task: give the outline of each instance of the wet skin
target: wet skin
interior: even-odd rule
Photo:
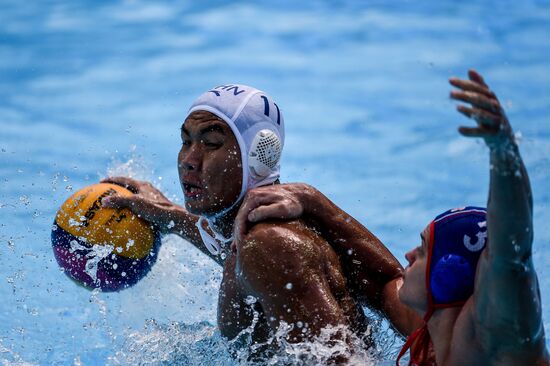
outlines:
[[[305,333],[297,326],[289,335],[289,341],[301,341],[319,333],[320,329],[328,325],[357,324],[362,314],[347,290],[346,283],[337,256],[328,243],[299,221],[282,223],[278,222],[263,223],[256,226],[249,232],[239,250],[226,252],[227,258],[223,266],[223,277],[220,289],[218,308],[218,322],[222,335],[231,339],[252,324],[254,310],[260,314],[254,335],[256,341],[265,341],[270,330],[276,330],[282,320],[292,325],[300,322],[307,324]],[[178,158],[178,167],[188,212],[195,214],[205,214],[217,212],[230,206],[240,194],[242,174],[241,157],[236,138],[227,124],[209,112],[194,112],[182,127],[182,146]],[[219,227],[227,236],[233,228],[233,219],[230,214],[218,221]],[[252,306],[244,301],[248,295],[257,298],[257,304]]]
[[[197,111],[188,117],[182,127],[182,146],[178,156],[178,168],[180,180],[185,197],[185,208],[173,204],[148,183],[121,177],[109,178],[105,181],[120,184],[132,190],[136,194],[128,198],[113,196],[102,202],[106,207],[128,207],[145,219],[156,224],[165,233],[172,233],[182,236],[223,266],[223,277],[220,289],[218,308],[218,324],[222,334],[231,340],[253,323],[255,311],[259,317],[253,333],[254,340],[260,342],[266,341],[270,333],[277,330],[282,321],[296,325],[287,337],[290,342],[300,342],[319,334],[321,329],[329,325],[343,325],[357,331],[367,328],[365,318],[350,291],[337,255],[329,243],[300,220],[263,222],[252,227],[237,250],[230,250],[228,244],[224,252],[226,259],[210,254],[202,242],[195,225],[199,215],[210,214],[229,208],[240,194],[242,180],[242,171],[240,151],[234,134],[225,122],[209,112]],[[216,228],[226,237],[231,237],[235,217],[239,207],[235,207],[215,221]],[[252,296],[257,300],[254,305],[247,304],[246,298]],[[337,333],[332,338],[344,338],[343,333]],[[398,265],[393,270],[399,271]]]
[[[181,129],[182,146],[178,155],[178,171],[181,185],[185,198],[185,206],[189,213],[200,215],[212,215],[230,206],[238,197],[241,190],[242,178],[242,166],[240,153],[236,139],[229,126],[222,120],[209,112],[197,111],[188,117]]]
[[[220,289],[218,309],[218,324],[222,335],[231,339],[254,323],[255,311],[258,319],[252,335],[255,341],[263,342],[284,322],[295,326],[286,337],[291,343],[310,339],[329,325],[341,325],[360,334],[367,329],[367,321],[359,304],[368,305],[387,314],[402,334],[408,334],[418,324],[419,318],[409,309],[399,305],[396,292],[401,284],[399,263],[373,234],[359,238],[360,244],[351,246],[340,238],[339,231],[351,222],[357,226],[350,235],[355,238],[357,233],[364,234],[366,229],[352,218],[341,216],[342,226],[334,230],[323,230],[323,224],[292,220],[265,221],[251,226],[245,235],[239,235],[239,243],[229,248],[228,242],[222,254],[227,257],[212,255],[203,243],[196,227],[198,215],[219,212],[230,207],[239,195],[242,182],[241,157],[237,142],[230,128],[225,122],[209,112],[199,111],[189,115],[182,127],[182,146],[178,156],[178,169],[186,203],[185,208],[171,202],[149,183],[123,177],[111,177],[102,181],[120,184],[135,193],[129,197],[111,196],[102,201],[105,207],[128,208],[155,225],[165,234],[176,234],[186,239],[223,267],[223,279]],[[216,229],[226,237],[231,237],[239,205],[215,220]],[[331,339],[347,339],[343,332],[336,332]],[[257,302],[252,306],[245,300],[252,295]]]
[[[469,104],[457,106],[457,111],[477,122],[475,127],[460,127],[459,131],[463,136],[483,138],[490,151],[490,186],[487,213],[488,242],[479,259],[475,280],[474,292],[463,306],[435,310],[427,325],[433,345],[422,365],[458,365],[550,365],[544,334],[539,286],[532,260],[533,228],[532,224],[533,206],[529,179],[510,125],[496,96],[476,71],[472,70],[468,72],[469,80],[451,78],[449,83],[458,89],[451,92],[451,98]],[[369,263],[373,257],[363,238],[372,238],[372,234],[315,189],[304,184],[288,184],[275,187],[259,187],[248,192],[243,207],[236,218],[238,235],[245,235],[249,222],[259,222],[268,218],[289,218],[304,217],[322,224],[324,238],[336,233],[340,239],[334,247],[353,250],[362,263],[355,273],[369,272]],[[383,308],[393,324],[399,324],[402,319],[413,317],[401,307],[411,308],[420,316],[424,316],[428,307],[426,280],[427,252],[430,233],[428,228],[422,232],[422,244],[405,255],[409,263],[403,275],[403,281],[399,289],[399,305],[392,299],[393,306]],[[403,329],[410,329],[410,324],[404,324]]]
[[[404,283],[407,283],[407,286],[402,286],[399,292],[399,297],[400,301],[407,304],[416,311],[421,314],[428,306],[427,298],[426,279],[427,254],[428,246],[428,239],[430,236],[429,226],[428,225],[420,235],[421,244],[405,254],[408,264],[403,273],[403,279]]]
[[[532,262],[532,196],[528,175],[522,160],[509,122],[497,98],[477,72],[470,70],[468,80],[450,78],[450,84],[459,89],[451,91],[451,98],[469,104],[469,106],[459,105],[456,110],[477,122],[477,127],[460,127],[459,131],[463,136],[483,138],[490,151],[490,185],[487,209],[487,245],[481,254],[476,273],[474,292],[463,306],[436,310],[428,322],[428,330],[433,343],[437,365],[550,365],[545,343],[544,330],[541,315],[541,305],[538,281]],[[422,234],[423,244],[407,254],[408,266],[404,275],[404,282],[398,294],[401,300],[422,315],[428,310],[426,285],[427,239],[430,233],[428,227]]]

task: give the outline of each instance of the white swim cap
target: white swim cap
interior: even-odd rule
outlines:
[[[218,86],[204,93],[195,100],[189,110],[188,115],[196,111],[208,111],[219,117],[229,125],[236,138],[240,149],[243,169],[241,192],[236,201],[229,207],[209,217],[200,217],[197,226],[202,239],[208,250],[215,255],[221,253],[221,246],[232,238],[226,238],[215,230],[212,224],[211,219],[221,215],[234,207],[244,196],[249,189],[256,187],[273,183],[280,177],[280,159],[284,142],[284,119],[278,106],[269,95],[259,90],[245,85],[234,84]],[[208,223],[214,235],[209,234],[203,227],[204,220]]]
[[[237,202],[242,198],[249,189],[272,183],[280,177],[280,159],[284,142],[284,119],[278,106],[269,95],[259,90],[245,85],[235,84],[229,84],[216,87],[204,93],[195,100],[189,110],[188,115],[199,110],[208,111],[214,114],[226,122],[232,130],[238,142],[241,154],[243,173],[242,187]]]

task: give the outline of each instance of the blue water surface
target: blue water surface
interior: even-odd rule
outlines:
[[[467,2],[445,1],[231,1],[70,1],[28,2],[2,0],[0,12],[0,362],[10,365],[233,364],[215,327],[217,291],[222,274],[215,264],[181,239],[167,236],[152,272],[136,286],[115,294],[92,293],[72,283],[58,267],[51,250],[50,231],[55,214],[62,202],[76,190],[114,173],[152,181],[172,199],[183,203],[176,168],[180,125],[192,100],[204,90],[223,83],[245,83],[264,90],[276,99],[286,117],[286,144],[282,162],[283,181],[306,181],[319,189],[377,234],[404,264],[404,253],[419,243],[418,234],[432,217],[449,207],[486,204],[488,183],[488,152],[482,142],[458,136],[457,126],[472,123],[458,114],[449,98],[448,76],[465,76],[468,68],[478,69],[501,99],[516,130],[521,133],[521,150],[531,177],[535,203],[534,259],[540,282],[546,333],[550,333],[550,161],[550,4],[544,0]]]

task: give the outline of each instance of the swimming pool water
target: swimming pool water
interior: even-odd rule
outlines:
[[[433,216],[450,207],[485,204],[488,184],[488,153],[481,142],[460,137],[455,130],[460,124],[472,124],[456,113],[449,97],[448,76],[465,76],[468,67],[479,70],[503,102],[515,130],[521,133],[521,151],[532,180],[535,204],[534,259],[541,287],[546,334],[550,333],[550,189],[550,3],[543,1],[486,1],[468,4],[451,1],[414,2],[410,1],[197,2],[93,1],[31,3],[3,0],[0,15],[0,361],[4,364],[76,365],[115,364],[234,364],[214,325],[220,272],[215,264],[177,237],[167,237],[152,272],[135,287],[115,294],[92,293],[74,285],[59,269],[50,249],[50,227],[58,207],[72,192],[110,174],[124,174],[152,181],[172,199],[182,202],[176,167],[180,125],[192,100],[207,88],[224,83],[244,83],[263,89],[276,99],[285,116],[287,138],[282,161],[283,180],[312,183],[377,234],[404,264],[404,251],[418,244],[418,234]]]

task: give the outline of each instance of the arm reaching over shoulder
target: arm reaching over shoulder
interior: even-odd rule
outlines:
[[[153,224],[159,229],[162,234],[175,234],[189,241],[204,253],[221,265],[221,257],[213,255],[207,250],[196,227],[198,216],[190,214],[185,208],[172,202],[150,183],[126,177],[110,177],[100,181],[103,183],[111,183],[121,185],[135,194],[131,196],[125,197],[117,195],[110,196],[103,199],[102,203],[104,207],[117,208],[127,208],[143,219]]]
[[[533,226],[532,221],[532,195],[528,176],[522,160],[509,122],[497,98],[477,72],[470,70],[468,80],[450,78],[450,83],[459,89],[451,92],[451,98],[468,103],[472,107],[458,106],[458,111],[477,122],[478,127],[460,127],[459,132],[466,136],[483,138],[490,150],[490,185],[487,216],[488,242],[478,264],[473,299],[466,311],[470,311],[476,339],[481,348],[495,357],[500,357],[504,361],[522,360],[522,364],[534,364],[544,359],[545,351],[544,331],[541,314],[541,302],[538,282],[532,261]]]
[[[289,219],[303,216],[305,220],[311,221],[338,254],[346,274],[346,278],[354,295],[376,309],[384,312],[392,323],[402,334],[407,335],[421,324],[421,319],[414,311],[400,302],[397,293],[401,283],[401,274],[402,268],[398,261],[381,242],[378,238],[351,216],[342,210],[316,189],[306,184],[283,184],[256,188],[249,191],[236,219],[235,246],[238,246],[246,232],[248,224],[271,218]]]

